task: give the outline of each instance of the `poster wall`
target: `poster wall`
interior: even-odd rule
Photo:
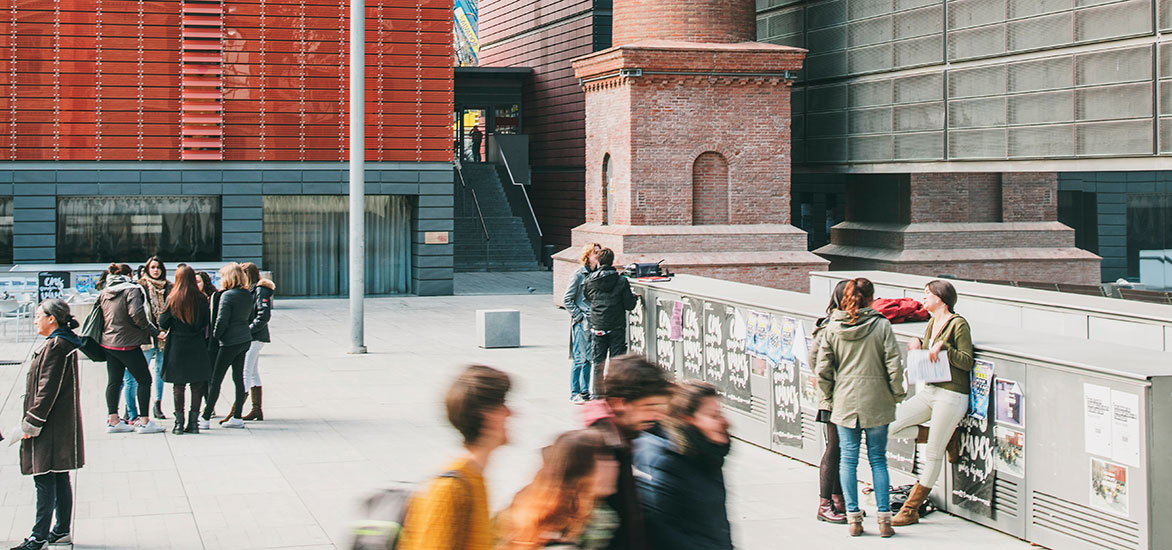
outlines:
[[[991,417],[992,399],[985,398],[985,412],[981,417],[967,416],[961,421],[959,428],[961,433],[960,457],[952,465],[953,485],[951,503],[961,508],[993,519],[994,480],[996,475],[994,452],[994,424]]]
[[[681,319],[681,339],[683,375],[684,379],[699,380],[705,380],[703,327],[701,319],[702,312],[696,300],[686,298],[682,300]]]
[[[719,304],[705,303],[703,308],[704,332],[703,340],[704,344],[704,364],[705,380],[715,385],[721,385],[726,378],[726,363],[727,359],[723,342],[726,325],[735,321],[727,318],[726,306]]]
[[[779,444],[798,447],[802,447],[802,423],[800,411],[800,393],[798,385],[798,370],[796,362],[791,359],[783,359],[774,365],[773,372],[773,389],[775,412],[773,421],[772,438],[774,444]]]
[[[628,312],[628,328],[627,332],[629,352],[644,355],[646,354],[646,331],[645,308],[641,299],[638,305],[634,310]],[[641,298],[645,298],[643,288],[633,287],[632,291]]]
[[[746,352],[744,333],[737,330],[734,322],[736,318],[736,308],[728,306],[718,306],[724,308],[723,317],[724,332],[723,339],[726,370],[725,394],[725,401],[727,405],[747,412],[751,411],[750,365],[749,356]]]
[[[675,359],[675,343],[671,338],[672,310],[674,301],[656,298],[655,343],[655,361],[665,370],[670,372],[674,371]]]

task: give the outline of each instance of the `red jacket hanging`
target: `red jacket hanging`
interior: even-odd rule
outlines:
[[[914,299],[910,298],[900,298],[896,299],[877,299],[872,303],[871,307],[886,318],[892,323],[911,322],[925,321],[930,317],[930,313],[925,309],[921,303]]]

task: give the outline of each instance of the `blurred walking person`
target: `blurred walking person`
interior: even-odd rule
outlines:
[[[213,372],[205,338],[210,322],[210,314],[207,298],[199,290],[195,272],[188,266],[181,266],[176,270],[174,287],[159,318],[160,328],[168,331],[168,353],[164,356],[163,377],[165,381],[172,384],[173,393],[175,421],[172,433],[177,435],[185,433],[199,433],[198,418],[200,407]],[[185,411],[186,393],[190,385],[190,408]]]
[[[220,423],[227,428],[244,428],[240,411],[243,405],[246,391],[244,386],[243,371],[246,354],[252,341],[249,323],[253,303],[252,296],[247,289],[247,277],[239,264],[233,262],[223,266],[220,271],[223,288],[214,299],[217,303],[213,320],[211,337],[218,344],[207,402],[198,428],[207,429],[221,390],[223,381],[230,367],[235,391],[233,405],[229,413]]]
[[[496,521],[499,550],[550,549],[583,550],[602,550],[608,546],[618,523],[617,514],[607,506],[604,498],[615,492],[619,466],[598,432],[590,430],[577,430],[561,434],[552,445],[543,450],[543,463],[534,480],[517,494],[509,508],[499,514]]]
[[[824,433],[826,445],[819,467],[819,479],[820,501],[816,517],[818,520],[836,524],[847,524],[845,502],[843,495],[839,465],[841,456],[837,427],[830,421],[831,411],[824,409],[819,409],[815,420],[825,425]],[[833,312],[839,308],[847,281],[842,279],[836,286],[826,310],[826,316],[816,320],[812,336],[813,345],[809,349],[809,365],[813,368],[817,363],[817,352],[822,339],[822,334]]]
[[[724,461],[730,449],[729,422],[723,414],[720,400],[714,386],[703,382],[688,381],[678,385],[672,393],[666,418],[635,441],[634,467],[641,475],[637,479],[652,550],[731,550],[733,546],[726,504],[727,495],[723,474]]]
[[[259,355],[263,346],[271,341],[269,326],[273,304],[275,285],[271,280],[262,278],[259,268],[253,263],[249,262],[241,265],[248,278],[253,299],[253,306],[250,316],[249,330],[253,338],[246,354],[244,368],[244,382],[251,399],[251,411],[241,418],[246,421],[258,420],[263,422],[264,418],[262,407],[263,403],[262,385],[259,370]]]
[[[951,379],[945,382],[931,383],[897,408],[896,419],[891,428],[891,437],[900,438],[914,437],[925,442],[924,466],[904,505],[893,520],[895,527],[919,523],[919,509],[939,477],[945,456],[945,451],[957,427],[968,411],[971,385],[970,376],[974,363],[974,353],[970,328],[966,320],[954,312],[957,296],[955,288],[948,281],[932,280],[924,288],[924,305],[931,315],[923,337],[909,342],[909,350],[928,349],[930,359],[935,362],[943,352],[950,366]],[[921,427],[927,422],[928,428]]]
[[[612,359],[601,388],[606,397],[587,402],[582,410],[586,426],[600,434],[620,466],[616,491],[606,502],[619,515],[619,526],[607,548],[611,550],[643,550],[647,548],[646,528],[636,484],[633,464],[634,440],[643,432],[651,428],[664,417],[672,385],[661,368],[640,355],[630,354]]]
[[[840,473],[846,506],[849,534],[854,537],[863,534],[862,513],[859,507],[857,472],[860,446],[865,435],[877,506],[879,531],[882,538],[894,535],[890,505],[890,481],[886,459],[888,427],[895,419],[896,404],[904,399],[906,393],[903,387],[903,364],[893,330],[888,320],[869,307],[875,298],[873,284],[863,277],[848,281],[845,286],[840,309],[833,312],[818,349],[815,373],[818,377],[819,408],[832,411],[830,421],[837,425],[841,450]]]
[[[494,545],[484,473],[489,457],[500,447],[508,443],[508,418],[512,414],[505,401],[512,384],[507,374],[491,367],[474,365],[465,369],[449,388],[444,400],[449,421],[462,435],[466,454],[447,465],[445,472],[428,484],[411,502],[398,546],[399,550],[490,550]]]
[[[593,397],[597,399],[603,395],[597,386],[599,381],[603,380],[607,357],[617,357],[627,352],[626,326],[626,312],[635,309],[638,300],[625,277],[621,276],[613,266],[614,254],[612,250],[603,247],[596,255],[598,267],[586,278],[584,294],[590,305],[591,359],[593,370],[592,378],[594,382]]]
[[[597,266],[596,255],[602,247],[597,243],[589,243],[582,248],[579,261],[581,265],[579,269],[575,271],[563,297],[564,306],[571,318],[571,328],[570,351],[572,361],[571,374],[571,402],[580,403],[591,399],[591,384],[593,377],[591,366],[591,337],[589,319],[590,305],[585,295],[585,281]]]
[[[158,328],[147,319],[145,290],[127,275],[123,274],[123,267],[112,263],[108,269],[106,286],[99,295],[94,307],[100,309],[104,327],[99,344],[106,350],[108,382],[106,389],[106,398],[109,417],[107,431],[113,433],[136,431],[140,433],[159,433],[165,430],[150,419],[148,413],[138,417],[136,425],[132,427],[118,418],[118,404],[125,373],[129,372],[136,382],[137,411],[148,412],[151,395],[151,377],[145,357],[140,348],[158,334]],[[134,400],[128,400],[128,407]]]
[[[71,544],[72,491],[69,472],[84,466],[84,455],[77,353],[82,341],[73,331],[78,325],[65,301],[50,298],[38,305],[33,322],[37,333],[47,339],[32,356],[26,380],[20,454],[21,474],[33,476],[36,493],[36,520],[31,535],[12,550],[40,550],[48,544]],[[55,515],[57,523],[50,528]]]
[[[167,279],[167,273],[164,263],[156,256],[152,256],[145,264],[139,282],[146,292],[147,299],[145,303],[147,307],[148,321],[158,328],[159,322],[159,317],[166,304],[167,298],[172,289],[172,285]],[[151,342],[143,346],[145,357],[152,370],[154,386],[151,414],[156,419],[166,419],[163,413],[161,404],[163,393],[162,371],[167,333],[161,332],[153,337]]]

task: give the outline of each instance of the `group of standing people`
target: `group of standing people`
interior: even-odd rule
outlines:
[[[602,396],[583,407],[583,428],[561,434],[542,453],[542,464],[531,483],[518,492],[508,507],[494,516],[490,513],[483,471],[493,451],[508,442],[508,419],[512,414],[505,400],[512,384],[506,373],[487,366],[469,366],[450,387],[445,400],[449,421],[463,435],[466,454],[446,466],[447,473],[432,480],[410,503],[398,549],[520,550],[534,548],[640,550],[732,549],[731,532],[726,510],[723,464],[730,447],[728,427],[715,387],[702,382],[671,383],[662,368],[634,354],[611,358],[604,380],[594,380]]]
[[[635,309],[638,297],[632,292],[629,282],[614,268],[615,253],[597,243],[589,243],[582,248],[579,260],[581,266],[574,273],[563,297],[563,305],[571,317],[570,355],[572,360],[571,375],[571,402],[584,403],[603,396],[596,383],[603,378],[607,357],[619,357],[627,352],[626,312]]]
[[[99,310],[102,324],[99,344],[106,358],[108,379],[106,397],[108,411],[107,432],[157,433],[164,430],[147,415],[137,416],[136,411],[150,411],[152,380],[150,363],[154,363],[154,417],[164,419],[161,404],[164,382],[173,384],[174,434],[195,433],[208,428],[224,379],[230,368],[235,391],[232,409],[220,423],[227,428],[241,428],[244,420],[263,420],[263,390],[259,373],[259,351],[270,338],[268,324],[271,317],[274,282],[262,277],[255,263],[227,263],[219,271],[222,288],[216,289],[210,275],[180,263],[171,282],[167,279],[165,265],[154,256],[145,265],[141,278],[134,280],[127,264],[111,264],[98,283],[100,292],[94,307]],[[126,385],[127,419],[118,416],[119,396]],[[251,394],[252,411],[243,414],[245,397]],[[132,396],[126,379],[135,382]]]
[[[905,403],[904,365],[890,322],[870,307],[874,299],[874,287],[868,279],[859,278],[840,282],[834,291],[825,317],[817,322],[810,361],[818,378],[819,421],[826,423],[827,448],[820,466],[820,502],[818,520],[847,524],[850,536],[863,535],[863,513],[859,507],[857,470],[861,446],[865,440],[876,500],[879,533],[883,538],[894,535],[894,527],[919,523],[919,509],[939,477],[947,447],[955,446],[954,432],[969,409],[970,375],[974,362],[971,334],[967,320],[954,312],[958,294],[948,281],[934,280],[925,285],[923,305],[932,314],[923,337],[909,342],[909,350],[926,349],[932,362],[944,355],[950,367],[951,380],[929,384]],[[915,438],[918,443],[925,443],[923,468],[904,505],[894,517],[890,507],[890,477],[887,469],[886,450],[888,438]]]

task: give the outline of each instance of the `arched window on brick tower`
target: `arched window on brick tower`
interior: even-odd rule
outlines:
[[[692,183],[692,211],[693,225],[729,224],[729,166],[727,161],[721,154],[714,152],[705,152],[696,159],[693,166]]]
[[[602,224],[605,225],[609,224],[613,218],[614,200],[614,176],[611,164],[611,157],[609,153],[604,155],[602,171]]]

